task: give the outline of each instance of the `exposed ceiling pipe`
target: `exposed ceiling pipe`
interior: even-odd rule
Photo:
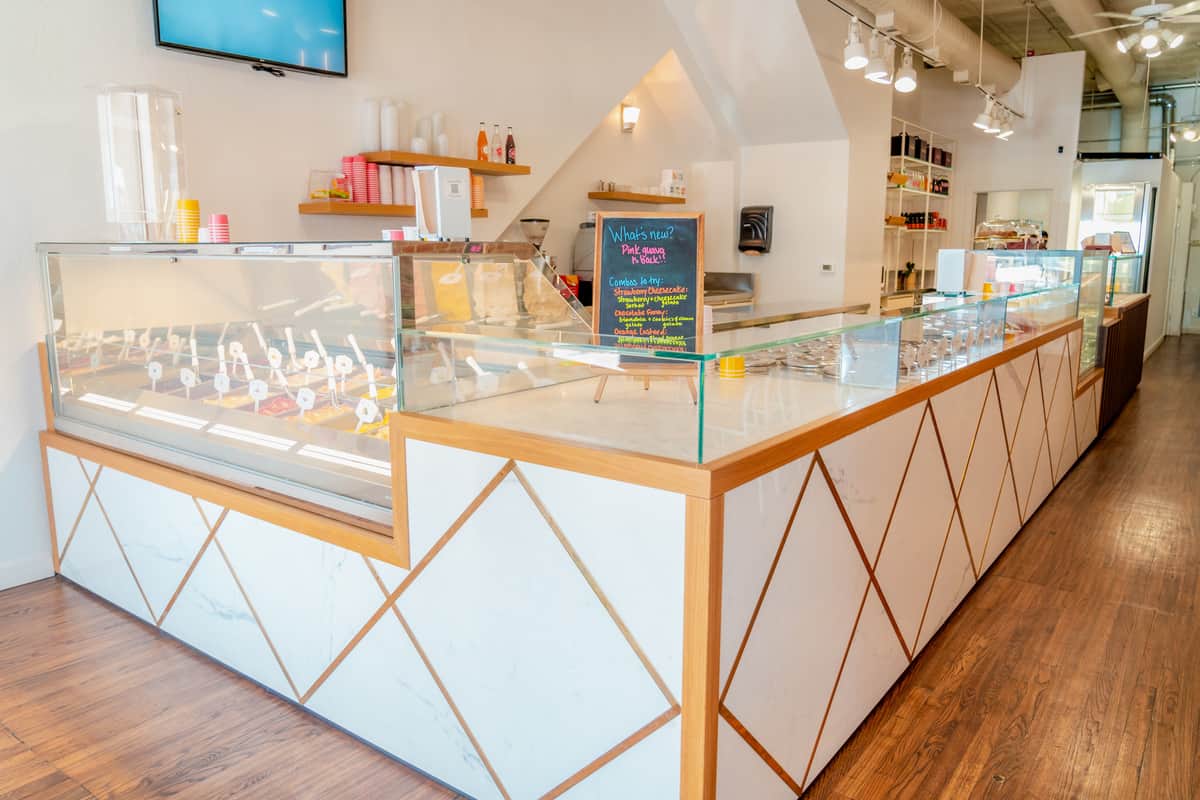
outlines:
[[[979,74],[980,52],[980,40],[976,32],[946,10],[936,0],[858,0],[858,4],[878,16],[890,11],[894,16],[891,24],[907,40],[927,50],[936,46],[939,61],[956,71],[968,71],[970,84],[986,83],[995,86],[995,94],[1002,95],[1011,90],[1019,80],[1021,72],[1019,64],[989,43],[983,43],[982,60],[982,80]]]
[[[1137,142],[1146,140],[1146,93],[1143,75],[1130,55],[1117,50],[1118,35],[1111,30],[1077,39],[1085,48],[1109,83],[1122,108],[1122,151],[1138,150]],[[1051,5],[1072,31],[1077,34],[1109,25],[1113,21],[1096,15],[1107,10],[1096,0],[1050,0]]]
[[[1171,128],[1176,123],[1176,114],[1177,102],[1173,95],[1165,92],[1156,92],[1149,95],[1148,104],[1162,106],[1162,118],[1160,151],[1168,157],[1172,150],[1170,139]],[[1083,111],[1119,109],[1124,109],[1123,104],[1110,92],[1105,93],[1092,93],[1082,108]],[[1127,147],[1126,142],[1122,138],[1121,147],[1123,151],[1142,151],[1142,146]],[[1143,131],[1141,143],[1148,144],[1146,137],[1148,128]]]

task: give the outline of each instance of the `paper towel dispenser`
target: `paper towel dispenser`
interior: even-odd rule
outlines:
[[[739,251],[751,255],[761,255],[769,252],[771,247],[773,206],[765,205],[742,207],[740,214],[740,227],[738,247]]]

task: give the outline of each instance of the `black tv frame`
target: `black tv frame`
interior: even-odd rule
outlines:
[[[154,30],[156,46],[209,57],[271,67],[284,70],[330,77],[347,78],[349,71],[349,36],[346,0],[342,0],[344,61],[346,71],[338,72],[263,59],[229,52],[194,47],[176,43],[162,41],[159,20],[159,0],[151,0],[154,18]]]

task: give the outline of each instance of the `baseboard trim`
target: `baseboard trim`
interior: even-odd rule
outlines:
[[[1149,359],[1163,343],[1166,337],[1164,334],[1156,341],[1148,347],[1146,349],[1143,356],[1143,362]]]
[[[0,590],[6,589],[50,577],[54,574],[49,552],[40,555],[18,560],[0,561]]]

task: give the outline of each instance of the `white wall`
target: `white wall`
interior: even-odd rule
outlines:
[[[418,114],[444,110],[465,150],[480,119],[514,125],[522,160],[534,166],[532,177],[488,180],[489,219],[475,223],[475,238],[495,238],[619,100],[669,49],[686,50],[674,24],[657,3],[617,0],[601,4],[560,3],[555,0],[517,0],[489,10],[473,36],[428,35],[481,16],[477,0],[448,0],[420,4],[349,0],[350,80],[291,75],[282,80],[252,73],[248,66],[154,48],[151,6],[146,0],[64,0],[14,5],[0,31],[0,48],[11,66],[0,86],[0,148],[6,155],[5,183],[24,192],[6,191],[0,212],[0,277],[6,289],[0,307],[5,326],[0,346],[0,365],[20,389],[11,392],[0,426],[0,503],[10,522],[0,528],[0,588],[49,574],[50,562],[36,433],[43,426],[34,343],[43,333],[40,279],[32,253],[36,240],[97,240],[115,235],[104,223],[94,94],[104,84],[154,84],[182,92],[184,103],[184,137],[192,194],[201,199],[203,211],[229,212],[235,239],[376,239],[382,221],[375,219],[301,217],[295,211],[311,167],[335,167],[341,154],[356,150],[355,113],[361,97],[388,95],[406,99]]]
[[[848,23],[846,15],[825,0],[797,0],[825,76],[845,128],[849,147],[845,182],[846,192],[845,250],[843,263],[837,264],[845,302],[869,302],[876,307],[879,301],[881,272],[884,260],[885,177],[889,167],[891,120],[894,104],[904,97],[889,86],[882,86],[866,80],[861,72],[844,69],[842,48]],[[922,69],[918,76],[923,83],[927,73]],[[827,282],[830,277],[822,272],[820,282]]]
[[[1151,295],[1147,319],[1146,354],[1150,353],[1160,345],[1166,329],[1166,304],[1174,247],[1175,219],[1181,182],[1171,163],[1163,159],[1084,162],[1081,171],[1081,182],[1083,186],[1100,183],[1119,183],[1146,182],[1158,188],[1151,246],[1150,262],[1146,267],[1149,271],[1147,290]]]
[[[1028,190],[1049,190],[1053,193],[1048,228],[1051,248],[1066,248],[1071,216],[1072,186],[1076,146],[1078,141],[1085,54],[1080,51],[1028,58],[1023,61],[1022,78],[1005,100],[1026,116],[1014,121],[1014,136],[1006,142],[984,134],[972,126],[974,118],[984,107],[983,97],[973,88],[955,85],[946,70],[931,70],[913,97],[918,101],[916,122],[957,140],[951,196],[947,211],[950,229],[942,246],[953,248],[971,247],[977,192]]]
[[[837,304],[844,299],[843,267],[846,257],[847,179],[850,144],[845,140],[824,142],[805,142],[744,147],[740,155],[741,173],[740,203],[744,205],[765,204],[774,206],[774,226],[772,252],[759,256],[743,256],[742,271],[758,272],[759,297],[768,301],[795,301]],[[833,264],[834,273],[822,273],[821,264]]]
[[[546,217],[552,221],[543,249],[556,258],[561,271],[570,272],[572,247],[579,223],[586,221],[589,211],[648,210],[648,206],[589,200],[586,195],[603,179],[621,184],[658,185],[662,168],[683,169],[688,185],[688,203],[654,208],[665,211],[700,210],[706,214],[706,270],[715,271],[729,270],[736,257],[736,216],[733,168],[737,147],[711,116],[674,50],[665,55],[624,97],[640,108],[640,120],[632,133],[622,132],[619,103],[613,107],[586,139],[521,212],[519,217]],[[522,239],[518,225],[513,224],[501,238]]]

